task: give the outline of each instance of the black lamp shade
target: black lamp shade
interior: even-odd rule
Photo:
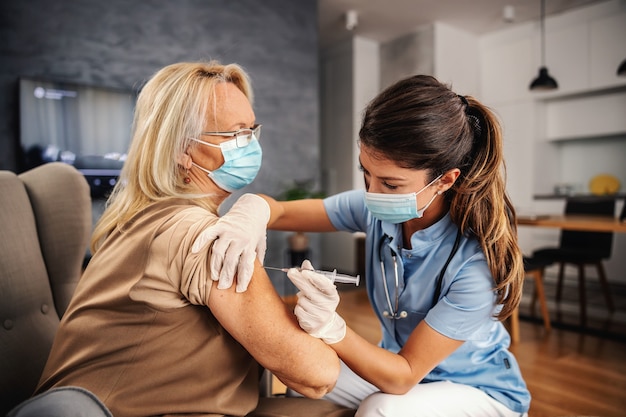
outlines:
[[[540,67],[538,76],[531,82],[530,86],[530,90],[550,90],[557,89],[558,85],[555,79],[551,77],[548,73],[548,69],[545,67]]]
[[[626,59],[624,59],[619,66],[617,70],[617,75],[620,76],[626,76]]]

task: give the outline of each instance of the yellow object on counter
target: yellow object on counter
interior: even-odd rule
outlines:
[[[619,179],[612,175],[608,174],[600,174],[595,176],[590,180],[589,185],[589,189],[592,194],[597,195],[609,195],[616,194],[620,188],[620,183]]]

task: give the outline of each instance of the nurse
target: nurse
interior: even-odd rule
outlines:
[[[505,190],[502,132],[494,113],[471,96],[460,96],[431,76],[417,75],[400,81],[384,90],[366,108],[359,134],[360,162],[366,189],[344,192],[326,199],[279,202],[265,196],[272,212],[267,228],[318,232],[335,231],[366,232],[366,278],[368,297],[381,324],[383,337],[379,345],[372,345],[348,327],[335,310],[340,298],[334,285],[324,277],[306,269],[313,267],[305,260],[302,272],[292,268],[288,274],[299,290],[295,313],[303,330],[329,344],[341,358],[343,369],[335,389],[325,398],[358,409],[356,416],[525,416],[529,410],[530,396],[515,358],[509,350],[510,338],[502,323],[519,304],[524,273],[521,253],[516,239],[515,212]],[[222,272],[236,268],[238,254],[225,249],[219,260]]]

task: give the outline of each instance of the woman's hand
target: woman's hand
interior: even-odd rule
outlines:
[[[205,249],[209,243],[215,241],[212,249],[210,269],[212,279],[219,282],[217,289],[226,289],[231,287],[236,273],[237,277],[236,292],[242,292],[246,291],[254,270],[254,264],[256,256],[262,264],[266,250],[266,231],[267,223],[270,217],[270,209],[268,203],[262,198],[254,194],[243,194],[227,213],[218,220],[216,224],[204,230],[196,239],[192,247],[192,253],[197,253]]]
[[[339,343],[346,335],[346,324],[342,317],[337,314],[336,310],[340,299],[335,285],[326,277],[315,272],[309,260],[305,260],[300,268],[290,268],[287,274],[290,279],[299,290],[297,295],[298,299],[294,312],[302,329],[312,336],[321,339],[328,344]]]

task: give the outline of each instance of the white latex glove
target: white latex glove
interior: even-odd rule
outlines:
[[[215,241],[213,245],[210,268],[212,280],[219,281],[218,289],[226,289],[231,287],[236,273],[237,277],[236,292],[245,292],[253,275],[255,256],[263,263],[266,250],[266,227],[270,217],[270,209],[268,203],[262,198],[254,194],[243,194],[227,213],[218,220],[216,224],[204,230],[196,239],[192,247],[192,253],[198,253],[207,247],[210,242]]]
[[[340,300],[336,287],[332,281],[326,277],[313,271],[313,267],[308,259],[302,263],[300,271],[296,268],[290,268],[286,273],[295,286],[300,290],[297,295],[298,300],[294,312],[302,329],[312,336],[321,339],[328,344],[338,343],[346,336],[346,324],[342,317],[335,312]]]

